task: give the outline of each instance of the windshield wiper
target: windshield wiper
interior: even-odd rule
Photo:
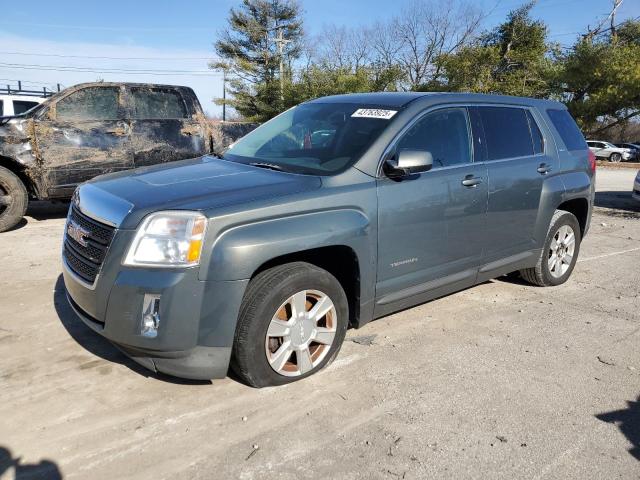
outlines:
[[[253,162],[249,165],[261,168],[269,169],[278,171],[282,171],[284,170],[281,166],[274,164],[262,162]]]

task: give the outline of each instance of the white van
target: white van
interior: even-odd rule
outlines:
[[[27,111],[41,103],[45,100],[45,98],[33,96],[17,95],[0,95],[0,116],[9,116],[18,115]]]

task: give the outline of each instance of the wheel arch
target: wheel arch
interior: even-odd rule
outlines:
[[[558,206],[556,210],[562,210],[573,214],[577,219],[580,226],[581,233],[581,237],[584,237],[587,227],[589,211],[589,201],[585,198],[575,198],[570,200],[565,201]]]
[[[336,278],[344,290],[348,300],[349,308],[349,326],[358,326],[360,317],[360,299],[361,295],[360,276],[360,263],[356,252],[350,247],[346,245],[332,245],[299,251],[286,254],[273,258],[263,263],[253,272],[252,279],[260,273],[268,269],[291,262],[306,262],[327,271]]]
[[[30,197],[33,198],[38,198],[38,189],[33,179],[29,175],[26,168],[14,159],[6,156],[0,155],[0,166],[6,168],[17,176],[25,186]]]

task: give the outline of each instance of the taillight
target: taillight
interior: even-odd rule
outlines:
[[[588,158],[589,166],[593,174],[596,170],[596,157],[594,153],[590,150],[588,150]]]

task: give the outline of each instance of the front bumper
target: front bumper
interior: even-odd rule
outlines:
[[[63,261],[63,274],[69,302],[80,319],[94,331],[106,338],[136,362],[153,371],[190,379],[224,378],[227,373],[240,304],[248,281],[219,281],[207,282],[199,280],[197,269],[184,269],[180,270],[131,268],[110,266],[108,257],[100,275],[93,286],[89,287],[72,273]],[[142,335],[142,313],[145,294],[157,296],[160,300],[158,335],[152,338]]]

